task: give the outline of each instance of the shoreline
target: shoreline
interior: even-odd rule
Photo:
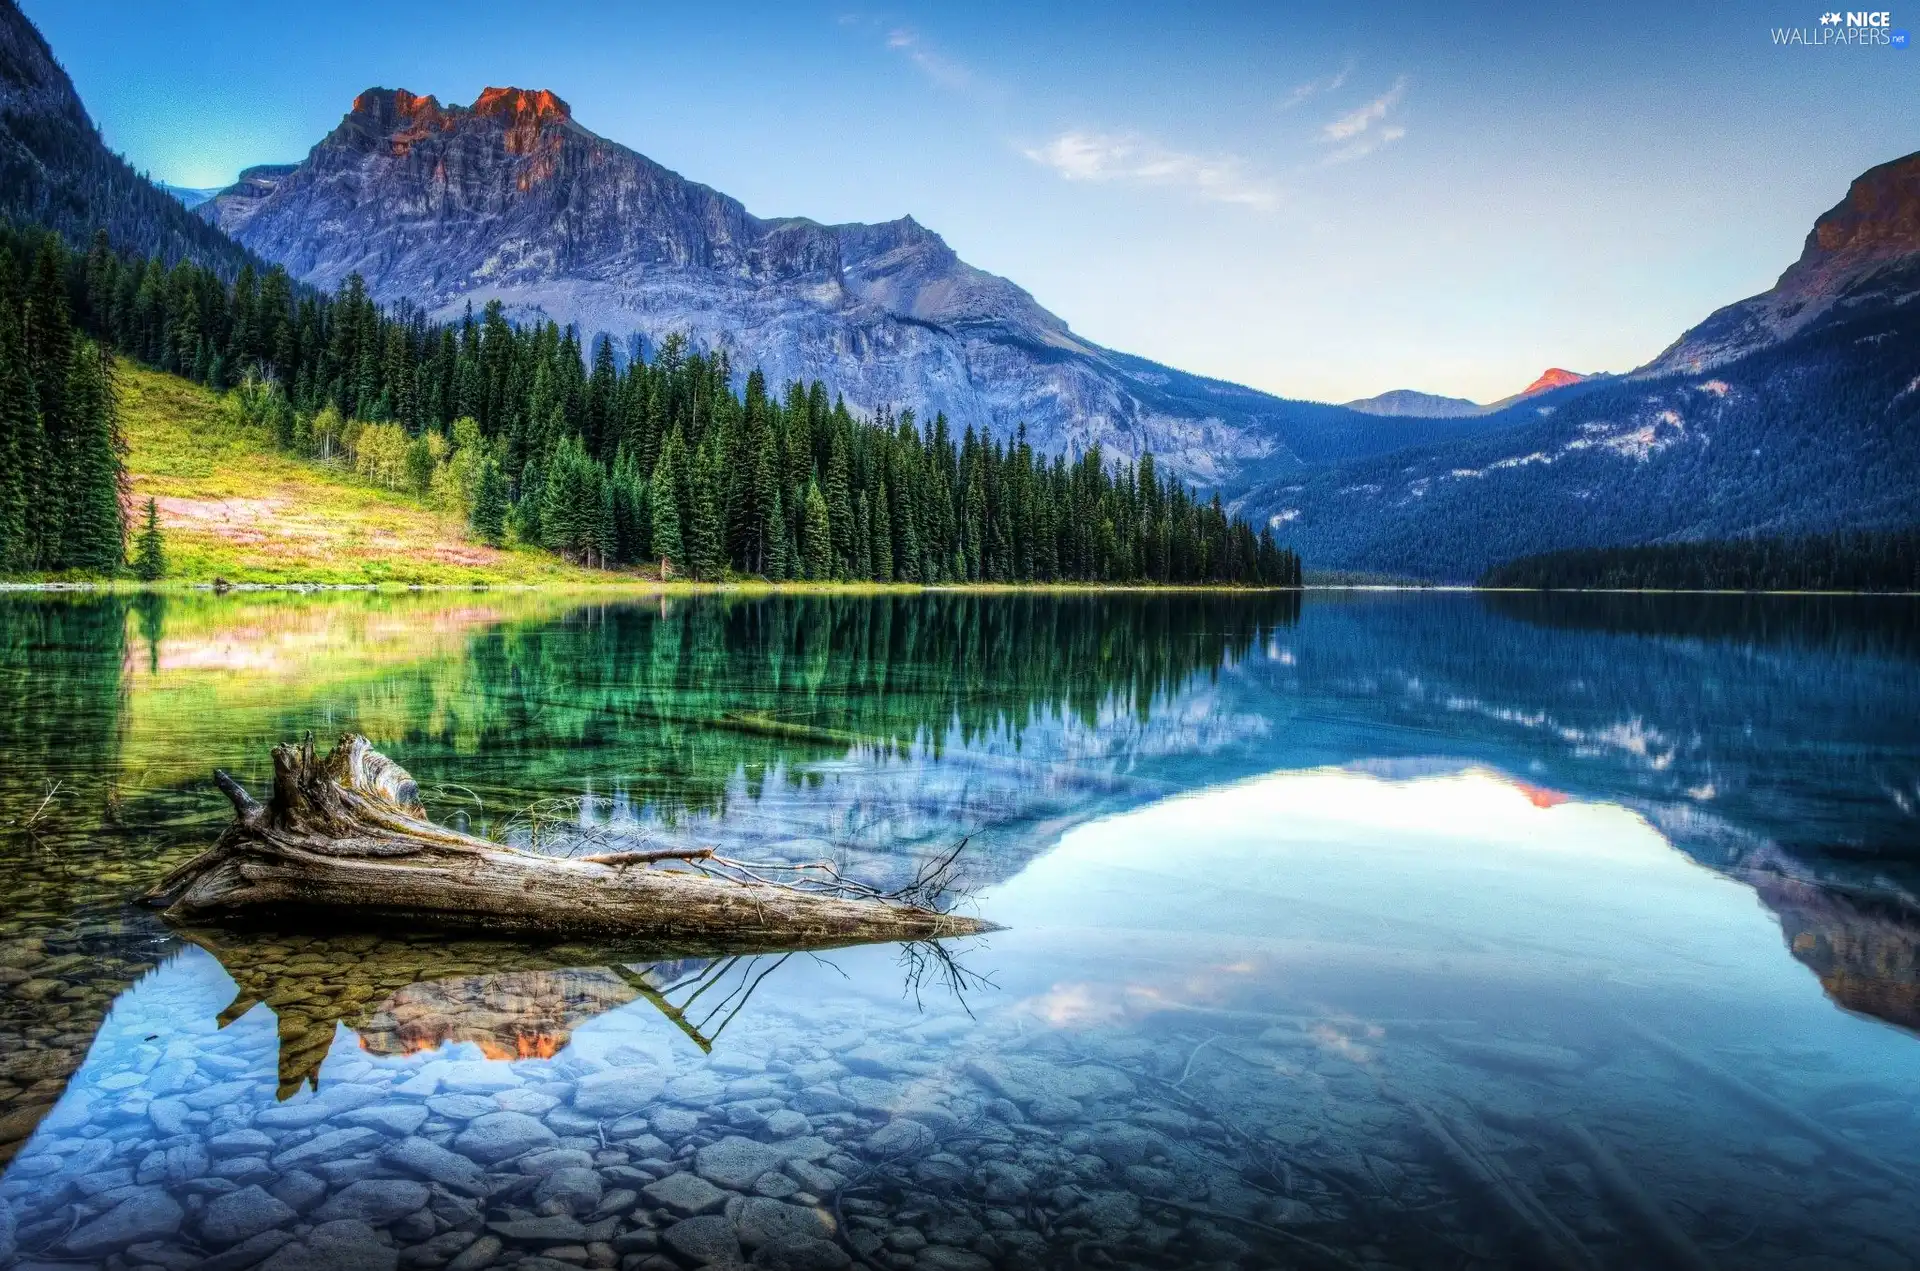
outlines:
[[[771,595],[777,594],[878,595],[935,593],[1036,594],[1166,593],[1171,594],[1268,593],[1435,593],[1456,594],[1734,596],[1917,598],[1920,591],[1484,587],[1470,584],[1357,583],[1307,583],[1294,588],[1228,584],[1086,583],[987,583],[771,582],[747,580],[718,582],[663,582],[646,579],[613,579],[603,582],[362,583],[165,581],[147,583],[130,580],[0,581],[0,594],[103,593],[107,594],[258,593],[316,594],[320,593],[509,592],[613,592],[636,596],[712,594]]]

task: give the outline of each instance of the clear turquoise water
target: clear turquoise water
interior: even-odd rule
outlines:
[[[0,1259],[110,1266],[779,1266],[1912,1267],[1920,1228],[1920,959],[1912,861],[1920,858],[1920,606],[1903,599],[1019,596],[653,601],[490,593],[376,597],[0,598],[0,823],[0,1141]],[[435,817],[543,850],[695,842],[742,856],[828,858],[874,882],[899,881],[965,836],[964,905],[1006,929],[944,951],[884,947],[715,961],[395,934],[174,931],[129,899],[225,820],[211,768],[261,784],[270,745],[306,731],[363,731],[420,777]]]

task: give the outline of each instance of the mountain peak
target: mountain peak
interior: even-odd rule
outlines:
[[[1844,200],[1819,218],[1809,236],[1799,265],[1806,266],[1834,256],[1901,256],[1920,250],[1920,152],[1873,167],[1853,181]]]
[[[1556,367],[1547,369],[1521,392],[1520,397],[1530,396],[1584,381],[1588,376]]]
[[[1788,267],[1772,289],[1714,312],[1641,370],[1641,374],[1696,373],[1800,333],[1823,318],[1902,304],[1920,292],[1920,151],[1873,167],[1853,180],[1844,199],[1817,218],[1798,259]]]
[[[516,124],[571,121],[571,109],[567,103],[550,90],[529,90],[513,87],[487,87],[469,109],[479,116],[506,115]]]

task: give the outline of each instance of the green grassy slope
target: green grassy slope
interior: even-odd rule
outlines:
[[[121,362],[117,374],[135,510],[155,497],[166,542],[170,580],[280,583],[535,584],[637,582],[641,577],[575,568],[550,552],[525,548],[493,549],[470,539],[463,525],[444,519],[417,497],[374,487],[350,471],[277,453],[264,429],[246,427],[217,395],[185,380]]]

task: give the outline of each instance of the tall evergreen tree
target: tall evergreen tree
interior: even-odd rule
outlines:
[[[31,375],[17,314],[11,304],[0,305],[0,569],[18,573],[35,569],[37,540],[31,528],[44,509],[37,505],[47,495],[43,484],[43,442],[36,385]],[[0,260],[0,287],[5,284],[9,272],[5,260]]]
[[[149,497],[146,503],[143,526],[137,537],[133,571],[136,577],[143,581],[155,581],[166,575],[167,565],[162,532],[158,524],[156,499]]]
[[[125,559],[126,529],[122,498],[123,474],[116,403],[109,365],[96,345],[83,340],[72,347],[63,408],[68,422],[66,480],[68,504],[58,565],[94,573],[116,573]]]
[[[649,501],[652,515],[650,556],[659,559],[675,570],[685,570],[685,553],[682,539],[679,511],[678,470],[684,446],[676,430],[669,434],[651,478]]]
[[[471,527],[476,536],[489,545],[497,547],[503,543],[509,507],[506,484],[496,460],[489,454],[481,462],[470,520]]]
[[[809,481],[804,494],[801,545],[805,578],[816,581],[830,579],[834,572],[834,561],[832,533],[828,504],[817,484]]]

